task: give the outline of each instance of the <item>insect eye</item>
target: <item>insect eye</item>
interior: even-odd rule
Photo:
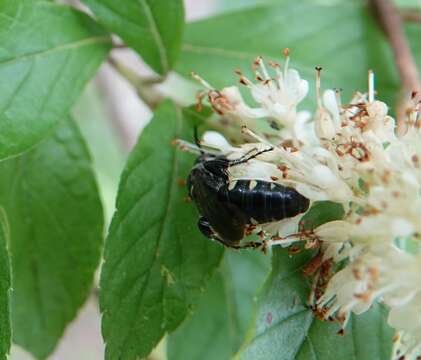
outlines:
[[[229,162],[222,159],[219,159],[217,160],[208,161],[204,163],[204,167],[210,172],[216,175],[216,176],[225,177],[226,175],[226,170],[228,166]]]

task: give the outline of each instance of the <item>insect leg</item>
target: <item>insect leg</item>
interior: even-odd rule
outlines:
[[[202,149],[198,135],[198,127],[196,124],[194,127],[194,138],[196,146],[200,149],[201,154],[205,154],[204,153]]]
[[[204,236],[205,236],[212,239],[216,237],[216,234],[210,225],[208,220],[204,217],[200,217],[197,224],[198,228]]]
[[[251,241],[246,243],[237,245],[224,243],[225,246],[236,249],[244,249],[248,248],[257,249],[263,246],[263,244],[264,243],[260,242]]]
[[[203,235],[211,239],[213,239],[219,242],[225,246],[236,249],[251,248],[257,248],[259,247],[263,244],[259,242],[250,242],[243,244],[233,244],[222,240],[212,228],[209,222],[206,218],[202,216],[202,217],[199,218],[198,224],[197,224],[199,229]]]

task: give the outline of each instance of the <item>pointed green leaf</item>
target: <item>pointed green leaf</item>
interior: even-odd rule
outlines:
[[[239,252],[227,251],[221,266],[210,282],[205,292],[201,298],[198,306],[191,318],[184,322],[168,340],[168,360],[198,359],[203,360],[228,360],[237,352],[243,340],[250,322],[252,320],[255,304],[255,294],[261,287],[263,282],[269,271],[269,257],[255,251],[243,251]]]
[[[291,258],[285,250],[277,250],[274,257],[272,274],[268,280],[260,297],[258,310],[252,336],[238,355],[236,359],[247,360],[315,360],[319,359],[328,360],[380,360],[389,359],[391,354],[393,330],[386,325],[386,314],[382,306],[375,306],[367,313],[357,316],[353,315],[347,327],[345,336],[336,335],[339,328],[338,324],[332,324],[315,319],[312,312],[306,305],[309,287],[302,275],[302,269],[309,259],[307,254],[296,256]]]
[[[0,359],[2,360],[6,359],[10,349],[11,341],[10,301],[11,281],[9,256],[8,247],[8,229],[7,220],[3,210],[0,206]]]
[[[131,0],[81,0],[92,9],[98,20],[110,30],[120,36],[128,45],[138,52],[148,65],[158,73],[164,75],[172,68],[178,55],[181,42],[184,25],[184,9],[182,0],[139,0],[135,1]]]
[[[106,343],[106,359],[130,360],[145,357],[166,333],[174,330],[187,315],[192,306],[197,303],[200,290],[219,263],[223,248],[201,236],[196,226],[198,217],[194,205],[186,201],[187,189],[180,184],[180,179],[185,179],[194,161],[193,157],[181,152],[170,143],[176,138],[191,139],[193,135],[192,127],[181,111],[170,102],[164,102],[157,110],[154,117],[141,136],[130,156],[121,179],[115,212],[106,243],[101,279],[100,305],[103,313],[102,324],[103,336]]]
[[[5,210],[9,219],[13,277],[12,309],[13,331],[13,340],[40,359],[44,359],[54,349],[66,326],[75,317],[78,310],[90,294],[94,272],[98,264],[102,242],[103,220],[101,204],[86,147],[73,121],[67,120],[57,128],[53,134],[30,151],[20,156],[0,163],[0,204]]]
[[[21,153],[37,143],[51,131],[57,122],[64,118],[71,106],[82,90],[84,85],[92,76],[108,52],[110,40],[106,33],[86,15],[70,8],[43,1],[20,0],[4,1],[0,2],[0,126],[0,159]]]
[[[381,305],[374,306],[368,312],[358,316],[352,315],[345,332],[345,336],[336,335],[341,326],[334,323],[323,322],[315,318],[307,305],[307,301],[310,289],[309,278],[304,277],[302,270],[313,254],[306,252],[292,256],[288,255],[288,251],[284,249],[275,249],[272,264],[272,272],[265,284],[259,298],[258,309],[255,320],[248,337],[241,350],[236,356],[236,360],[315,360],[319,359],[328,360],[377,360],[390,359],[391,353],[393,331],[386,323],[386,311]],[[310,210],[303,218],[305,226],[310,229],[328,221],[342,219],[344,212],[340,205],[329,202],[319,202],[314,204]]]

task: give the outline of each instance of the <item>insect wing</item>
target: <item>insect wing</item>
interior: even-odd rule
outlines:
[[[197,178],[193,185],[193,197],[200,212],[209,222],[213,229],[218,235],[222,241],[228,244],[237,244],[244,236],[245,227],[247,222],[247,218],[236,205],[230,203],[221,201],[218,197],[217,189],[209,183],[209,179],[205,179],[203,178]]]

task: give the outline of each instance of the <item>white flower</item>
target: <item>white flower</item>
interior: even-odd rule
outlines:
[[[323,102],[320,95],[320,77],[321,67],[316,67],[317,75],[316,86],[318,106],[315,117],[315,132],[318,138],[322,141],[328,141],[334,139],[339,128],[340,116],[339,109],[336,98],[336,93],[332,90],[326,90],[323,95]]]
[[[315,132],[318,138],[322,140],[331,140],[335,138],[336,132],[336,127],[333,119],[331,114],[324,108],[322,107],[317,110],[315,117]]]
[[[206,131],[203,135],[202,141],[201,143],[202,145],[217,149],[222,153],[226,153],[231,152],[237,150],[232,146],[231,146],[223,135],[218,132],[214,131]]]
[[[348,222],[340,220],[332,221],[319,226],[314,230],[317,236],[321,238],[325,241],[329,243],[344,243],[349,240],[354,228],[354,226]]]
[[[365,131],[372,130],[376,135],[382,142],[393,141],[396,137],[394,132],[395,124],[393,118],[387,115],[388,109],[386,104],[380,101],[375,101],[367,104],[367,116],[369,120],[364,128]]]
[[[298,71],[289,68],[289,60],[288,50],[285,49],[286,61],[282,72],[279,64],[271,62],[270,64],[274,73],[274,77],[270,75],[261,57],[257,58],[254,63],[254,67],[257,83],[252,82],[238,70],[236,72],[240,77],[240,83],[248,87],[253,98],[260,107],[252,108],[246,104],[238,88],[234,86],[227,87],[219,91],[214,88],[208,83],[196,74],[192,74],[207,90],[207,97],[210,104],[217,113],[250,126],[250,121],[254,119],[264,118],[275,122],[276,126],[283,127],[287,130],[288,135],[297,138],[294,129],[297,115],[302,117],[306,116],[307,112],[301,114],[297,110],[297,106],[306,96],[308,92],[308,82],[300,78]],[[203,93],[198,96],[200,100],[204,97]]]
[[[244,100],[237,86],[230,86],[232,87],[227,87],[221,90],[221,99],[227,102],[226,108],[222,110],[225,111],[227,115],[240,119],[240,120],[262,118],[267,116],[267,112],[263,109],[259,108],[252,108],[247,105]],[[214,99],[214,105],[218,104],[217,99]]]
[[[308,111],[299,111],[297,114],[293,130],[295,134],[297,141],[306,144],[318,144],[318,139],[315,132],[314,123],[311,119],[311,113]]]
[[[356,93],[348,104],[343,104],[337,91],[327,90],[321,95],[320,68],[317,68],[316,88],[317,108],[312,122],[308,111],[298,111],[297,107],[308,93],[308,82],[302,79],[296,70],[289,69],[287,52],[283,71],[279,64],[269,63],[275,76],[270,75],[260,56],[254,63],[257,84],[251,81],[238,71],[240,82],[249,88],[257,107],[251,107],[246,104],[237,87],[229,87],[219,91],[198,77],[207,90],[208,99],[215,112],[239,124],[248,125],[242,132],[254,141],[234,147],[214,134],[205,136],[204,140],[230,159],[237,159],[253,150],[272,149],[247,162],[229,169],[230,180],[247,179],[270,181],[293,187],[310,200],[329,200],[342,204],[346,215],[342,220],[328,222],[312,230],[299,229],[300,216],[267,224],[259,224],[255,231],[266,234],[268,245],[288,246],[299,241],[306,241],[306,247],[320,247],[322,261],[331,271],[316,272],[312,305],[322,318],[339,320],[344,328],[351,313],[359,314],[369,309],[374,302],[380,301],[390,308],[388,323],[397,330],[399,337],[395,344],[395,351],[407,359],[421,355],[421,255],[408,252],[399,245],[408,241],[419,242],[421,235],[421,134],[420,103],[411,98],[412,104],[408,111],[404,134],[398,138],[395,134],[395,120],[389,116],[386,104],[374,98],[374,74],[369,72],[369,93]],[[257,134],[257,120],[263,118],[280,127],[276,134]],[[341,263],[340,271],[332,266]],[[327,287],[317,288],[321,283]]]
[[[256,78],[259,83],[253,83],[239,72],[240,78],[240,82],[249,87],[251,94],[255,101],[261,105],[261,109],[264,110],[265,116],[276,120],[280,124],[292,129],[294,123],[295,117],[297,113],[296,108],[299,103],[305,98],[308,92],[308,82],[300,78],[299,73],[294,69],[289,69],[289,59],[288,50],[285,51],[286,59],[282,72],[279,64],[271,63],[271,67],[274,69],[275,77],[271,77],[268,72],[262,58],[258,57],[254,63]]]
[[[413,306],[412,301],[421,291],[421,262],[419,258],[406,253],[390,244],[379,244],[375,245],[369,245],[362,250],[358,256],[354,258],[350,264],[335,274],[329,282],[326,291],[317,301],[318,308],[328,307],[329,311],[325,312],[325,317],[331,316],[333,312],[338,312],[344,321],[349,317],[351,311],[357,314],[367,310],[376,300],[381,299],[387,304],[400,307],[400,311],[407,307]],[[391,310],[389,322],[393,326],[398,324],[395,318],[395,313]],[[409,331],[410,324],[405,327],[399,325],[398,329]]]
[[[322,148],[315,148],[319,151],[308,151],[305,148],[300,151],[292,153],[284,151],[283,160],[287,168],[284,180],[295,187],[297,191],[312,200],[331,200],[339,202],[348,202],[352,197],[352,192],[348,185],[343,180],[340,176],[338,170],[335,160],[329,153],[325,153]]]
[[[389,313],[388,322],[390,326],[400,330],[398,334],[394,348],[395,358],[399,358],[399,354],[405,354],[407,359],[418,359],[421,349],[421,317],[415,315],[420,313],[421,309],[421,294],[419,293],[411,298],[409,301],[402,306],[396,306],[392,307]]]

